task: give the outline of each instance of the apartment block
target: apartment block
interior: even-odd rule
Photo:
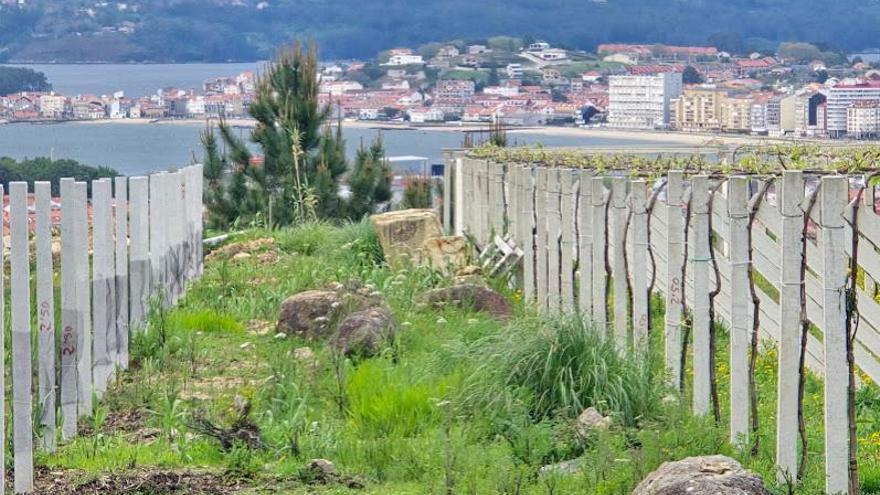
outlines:
[[[608,124],[613,127],[651,129],[668,127],[670,123],[670,102],[682,93],[682,74],[673,72],[652,75],[628,75],[610,76],[609,82]]]

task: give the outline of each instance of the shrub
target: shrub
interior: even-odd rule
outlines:
[[[659,399],[659,386],[647,360],[621,356],[610,341],[578,317],[547,319],[532,318],[516,321],[506,330],[479,340],[471,347],[470,356],[475,368],[465,383],[463,403],[498,415],[513,408],[524,407],[534,421],[560,416],[574,416],[590,405],[607,414],[614,414],[624,425],[632,425],[655,409]]]

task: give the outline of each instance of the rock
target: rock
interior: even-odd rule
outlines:
[[[410,263],[421,265],[430,259],[426,252],[425,241],[443,236],[441,225],[436,213],[430,209],[410,209],[379,214],[371,216],[371,221],[376,231],[387,262],[391,265],[400,265]]]
[[[770,495],[761,477],[746,470],[735,460],[724,456],[717,456],[692,457],[677,461],[664,463],[655,471],[647,476],[633,491],[633,495],[676,495],[701,494],[724,495]]]
[[[249,332],[255,335],[263,336],[264,335],[268,335],[273,328],[273,323],[269,321],[259,320],[255,319],[253,320],[249,320],[247,326]]]
[[[437,308],[449,306],[461,309],[471,309],[478,312],[485,312],[499,319],[507,319],[513,315],[513,309],[509,301],[503,296],[490,288],[474,284],[462,284],[444,288],[432,289],[423,294],[421,299],[424,304]]]
[[[247,252],[239,252],[232,256],[232,260],[235,261],[240,261],[242,260],[251,258],[251,254]]]
[[[384,307],[373,307],[364,310],[352,313],[344,319],[331,339],[330,343],[333,348],[346,355],[356,355],[367,356],[374,355],[393,339],[396,332],[396,324],[390,310]]]
[[[603,416],[593,407],[587,407],[578,417],[576,423],[577,433],[582,437],[587,437],[592,431],[599,430],[605,430],[609,428],[612,422],[611,417]]]
[[[308,468],[313,471],[327,477],[336,475],[337,473],[334,465],[331,461],[324,459],[313,459],[308,463]]]
[[[473,265],[468,265],[456,271],[453,281],[454,285],[466,285],[468,284],[486,286],[486,282],[482,275],[482,270],[480,267]]]
[[[426,258],[431,267],[444,273],[452,273],[460,267],[465,266],[467,259],[467,244],[466,239],[462,236],[442,236],[440,237],[430,238],[424,241],[423,246]]]
[[[339,292],[328,290],[309,290],[290,297],[281,303],[281,309],[277,326],[277,330],[295,336],[312,339],[325,336],[330,332],[328,323],[330,317],[340,310],[340,304],[334,308],[333,303],[341,302],[342,296]]]
[[[275,240],[271,238],[261,238],[248,241],[232,242],[210,252],[206,258],[209,260],[216,258],[224,257],[234,259],[242,259],[250,257],[250,253],[267,250],[272,251],[277,250]],[[248,256],[239,257],[238,254],[247,254]]]
[[[312,361],[316,359],[314,353],[310,347],[300,347],[293,350],[293,356],[296,361],[308,362]]]
[[[583,459],[578,458],[561,462],[554,464],[542,466],[540,469],[540,474],[544,475],[553,474],[570,475],[578,472],[583,464]]]
[[[482,270],[479,266],[473,265],[467,265],[458,270],[455,274],[457,276],[481,275]]]
[[[304,338],[313,339],[329,336],[332,332],[334,326],[334,322],[353,311],[358,311],[381,303],[380,299],[371,299],[343,288],[339,290],[327,289],[308,290],[297,294],[288,298],[282,302],[278,321],[276,327],[277,331]]]

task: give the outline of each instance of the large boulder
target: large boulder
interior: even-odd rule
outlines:
[[[633,492],[633,495],[680,495],[701,494],[724,495],[769,495],[761,477],[746,470],[735,460],[725,456],[716,456],[692,457],[677,461],[664,463],[640,483]]]
[[[423,244],[424,256],[432,268],[439,270],[445,273],[453,273],[467,264],[467,244],[466,239],[462,236],[442,236],[425,240]]]
[[[422,295],[422,303],[435,308],[451,307],[461,309],[470,309],[477,312],[485,312],[499,319],[507,319],[513,315],[513,308],[509,301],[499,293],[485,286],[469,283],[429,290]]]
[[[294,295],[282,302],[277,326],[277,330],[286,334],[311,339],[326,335],[331,318],[341,309],[342,301],[342,295],[337,291],[322,289],[305,291]]]
[[[320,338],[329,336],[336,322],[343,316],[351,312],[360,310],[375,304],[371,299],[356,292],[349,291],[344,288],[333,287],[324,289],[309,290],[293,295],[282,302],[277,326],[277,330],[292,336],[310,339]]]
[[[395,335],[397,327],[396,323],[389,309],[385,307],[374,307],[355,312],[347,316],[341,323],[331,339],[330,344],[336,351],[346,355],[370,356],[375,354],[391,342]]]
[[[426,240],[441,237],[443,233],[439,219],[434,211],[430,209],[410,209],[378,214],[370,217],[385,255],[386,261],[392,265],[411,263],[419,265],[425,262],[426,255],[424,246]]]

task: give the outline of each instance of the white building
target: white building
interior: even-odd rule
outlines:
[[[411,123],[441,122],[445,119],[445,114],[441,109],[435,108],[423,108],[419,109],[411,109],[407,111]]]
[[[321,92],[333,96],[339,96],[344,94],[348,91],[360,91],[364,89],[362,85],[355,81],[330,81],[321,83]]]
[[[610,76],[609,81],[609,91],[608,122],[610,126],[624,128],[640,128],[645,129],[664,128],[668,126],[670,121],[670,101],[680,96],[682,92],[682,73],[668,72],[654,75],[630,75]]]
[[[862,138],[875,137],[880,135],[880,100],[863,100],[855,102],[847,108],[847,135],[854,138]]]
[[[545,42],[540,41],[536,42],[530,44],[527,49],[530,52],[540,52],[551,48],[550,44]]]
[[[876,82],[863,82],[865,83],[847,84],[839,84],[829,89],[827,96],[827,130],[830,136],[835,137],[839,137],[847,132],[847,128],[848,110],[855,102],[869,100],[876,100],[880,99],[880,83]]]
[[[519,95],[519,86],[515,85],[505,85],[503,86],[486,86],[483,90],[483,94],[488,95],[492,95],[506,97],[513,97]]]
[[[565,50],[553,48],[543,50],[535,53],[536,56],[541,59],[547,61],[556,61],[565,60],[569,57]]]
[[[516,63],[511,63],[506,66],[506,71],[509,78],[514,79],[521,79],[523,75],[523,68],[522,64]]]
[[[390,57],[388,61],[385,65],[392,66],[415,65],[421,65],[425,63],[421,55],[405,54],[397,54]]]

